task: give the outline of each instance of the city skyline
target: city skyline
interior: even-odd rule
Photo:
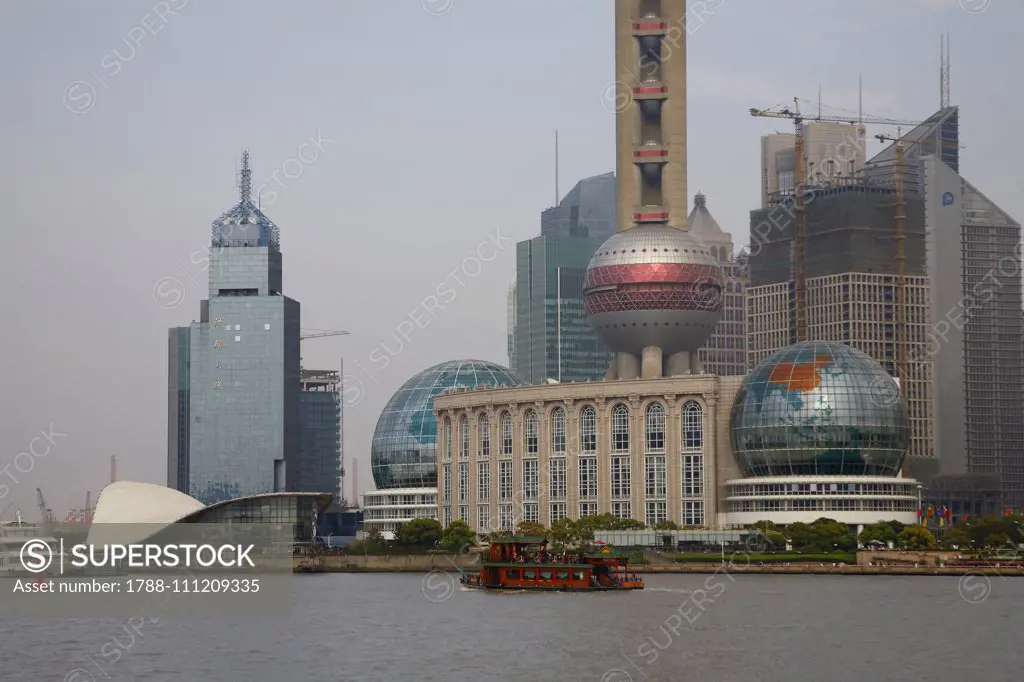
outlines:
[[[0,88],[12,105],[10,123],[0,134],[12,154],[0,195],[20,228],[2,266],[17,291],[36,293],[3,304],[14,329],[4,366],[6,419],[0,432],[0,467],[9,464],[43,430],[67,433],[0,501],[32,513],[35,487],[42,487],[55,510],[79,504],[85,490],[99,491],[111,452],[118,455],[124,479],[161,481],[165,470],[166,327],[186,322],[202,297],[208,219],[222,207],[229,169],[245,142],[255,151],[254,185],[288,233],[289,291],[311,311],[310,327],[352,329],[352,337],[306,350],[309,366],[344,367],[362,381],[361,397],[348,393],[346,450],[368,468],[373,419],[396,387],[419,370],[454,357],[505,358],[503,297],[514,264],[514,242],[534,234],[537,212],[550,203],[552,157],[549,131],[560,128],[562,179],[603,173],[612,165],[614,121],[600,95],[611,76],[609,2],[581,8],[526,2],[513,8],[458,3],[444,16],[430,16],[414,2],[387,17],[405,50],[427,50],[443,61],[403,61],[402,73],[385,65],[394,82],[383,88],[379,74],[349,72],[339,66],[358,62],[370,39],[355,29],[385,19],[373,5],[331,8],[317,22],[336,34],[312,56],[300,49],[319,34],[308,16],[284,18],[300,37],[277,55],[250,55],[251,76],[239,77],[238,58],[214,38],[230,25],[260,36],[279,19],[266,4],[252,3],[246,13],[189,2],[131,50],[126,37],[142,20],[146,7],[96,10],[71,7],[48,23],[55,39],[47,51],[28,50],[22,28],[44,20],[34,6],[14,8],[3,45],[13,64],[24,51],[36,55]],[[938,34],[953,31],[953,103],[962,105],[963,172],[1019,221],[1024,201],[1015,194],[1012,152],[1003,139],[1022,109],[1019,93],[995,92],[968,76],[995,60],[1020,62],[1021,48],[1008,38],[1023,9],[999,4],[980,15],[966,14],[956,4],[926,12],[922,3],[887,9],[888,22],[877,22],[878,2],[850,7],[843,21],[808,19],[803,1],[772,9],[730,0],[690,30],[690,192],[703,191],[714,201],[716,217],[740,247],[747,242],[747,212],[759,205],[757,139],[785,126],[750,119],[745,109],[812,95],[822,80],[826,104],[856,110],[856,73],[865,72],[865,111],[877,116],[925,117],[937,106]],[[539,57],[519,54],[520,40],[498,39],[470,30],[496,21],[524,28],[533,8],[543,7],[550,26],[528,25],[538,53],[562,54],[564,23],[572,19],[582,37],[564,66],[580,76],[570,89],[542,82]],[[453,56],[457,36],[462,49],[484,51],[505,85],[458,110],[449,105],[458,85],[440,80],[438,64]],[[782,15],[793,16],[811,39],[797,48],[773,42],[773,60],[758,61],[749,49],[730,56],[738,43],[760,44]],[[350,114],[353,94],[395,97],[427,100],[411,117]],[[91,81],[96,105],[76,114],[83,88],[61,101],[68,85],[82,78]],[[321,77],[313,63],[323,56],[339,86],[297,107],[320,88]],[[402,273],[397,287],[381,282],[383,257]],[[531,84],[528,107],[517,106],[509,83]],[[389,207],[394,233],[376,230],[382,205]],[[382,148],[406,148],[400,172]],[[422,301],[431,294],[448,304],[425,315]],[[258,91],[266,102],[257,110],[237,104]],[[394,174],[386,194],[365,178]],[[914,36],[898,32],[899,19],[914,16]],[[558,115],[535,105],[540,98],[555,99]],[[807,69],[807,50],[830,57]],[[111,48],[118,50],[120,70],[108,69]],[[858,46],[870,37],[875,53],[864,56]],[[494,329],[492,334],[466,335],[468,327]],[[484,174],[470,169],[499,158]]]

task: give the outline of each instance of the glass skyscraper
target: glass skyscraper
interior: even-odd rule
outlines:
[[[528,383],[540,383],[550,379],[563,382],[597,380],[603,378],[611,363],[613,354],[597,336],[588,321],[583,299],[583,281],[590,260],[605,237],[577,237],[553,235],[542,235],[517,244],[517,263],[514,338],[511,370]]]
[[[201,304],[200,321],[170,331],[170,367],[168,484],[208,504],[245,495],[290,490],[300,479],[300,305],[282,294],[282,261],[278,229],[251,200],[251,176],[247,152],[243,158],[240,203],[213,222],[209,263],[209,299]]]
[[[616,189],[614,172],[581,179],[555,207],[547,208],[541,215],[541,236],[517,244],[516,271],[509,295],[509,360],[512,371],[528,383],[539,383],[551,379],[567,382],[602,379],[609,368],[613,355],[597,337],[588,322],[582,296],[583,279],[590,259],[602,243],[616,231]]]

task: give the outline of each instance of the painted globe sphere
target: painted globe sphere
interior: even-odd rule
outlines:
[[[448,389],[484,386],[514,386],[522,383],[510,370],[498,364],[476,360],[457,360],[438,364],[417,374],[403,384],[385,406],[377,422],[371,445],[371,465],[374,482],[378,489],[437,487],[436,445],[437,438],[433,399]]]
[[[840,343],[809,341],[786,347],[760,363],[742,383],[731,412],[731,441],[734,454],[745,476],[832,475],[895,476],[900,470],[909,447],[910,433],[908,413],[896,382],[880,364],[862,352]]]
[[[584,282],[584,299],[589,321],[596,332],[614,351],[640,355],[644,347],[657,346],[667,355],[682,351],[696,351],[705,344],[721,317],[725,275],[709,250],[688,232],[662,225],[641,225],[615,234],[600,247],[589,263]]]

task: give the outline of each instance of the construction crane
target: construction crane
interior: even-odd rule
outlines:
[[[56,519],[52,510],[48,506],[40,488],[36,488],[37,496],[37,503],[44,524],[56,524]]]
[[[310,329],[300,330],[300,342],[305,340],[339,336],[348,335],[351,333],[347,331],[332,330]],[[300,368],[302,361],[300,356]]]
[[[895,348],[895,375],[899,378],[901,385],[901,395],[906,389],[906,350],[905,345],[907,340],[906,291],[906,226],[905,163],[905,152],[904,141],[897,130],[897,136],[878,134],[874,137],[883,142],[894,142],[896,162],[895,173],[895,213],[894,217],[895,229],[897,275],[895,292],[895,322],[893,340]]]
[[[881,125],[915,125],[919,123],[879,117],[865,117],[860,115],[844,117],[815,115],[805,115],[800,112],[799,98],[793,97],[793,109],[786,107],[778,110],[749,108],[750,115],[755,117],[791,119],[794,123],[794,216],[796,220],[796,232],[794,240],[794,301],[796,325],[796,342],[807,341],[806,300],[806,216],[804,192],[804,186],[806,182],[803,126],[804,120],[852,124],[869,123]],[[764,190],[767,197],[767,171],[764,178]]]

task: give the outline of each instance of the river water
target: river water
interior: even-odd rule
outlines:
[[[649,575],[645,592],[609,594],[500,594],[463,591],[445,574],[336,574],[295,577],[291,613],[240,622],[226,615],[217,621],[147,621],[130,629],[122,619],[12,621],[0,617],[0,680],[7,682],[62,680],[69,682],[229,682],[313,680],[317,682],[436,680],[647,682],[687,680],[706,682],[838,682],[876,680],[1019,682],[1024,676],[1024,579],[872,576]]]

